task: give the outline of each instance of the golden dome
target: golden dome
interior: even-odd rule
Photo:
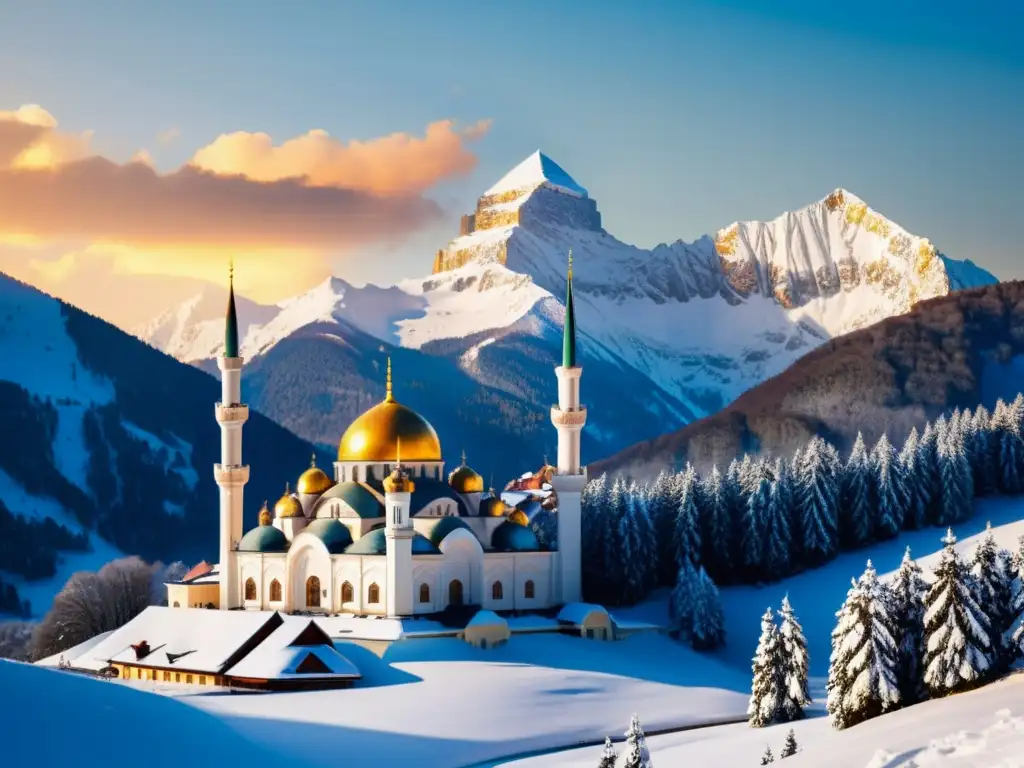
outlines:
[[[339,461],[398,462],[400,440],[404,453],[403,460],[410,462],[437,462],[442,460],[441,447],[437,433],[427,420],[411,409],[398,403],[392,395],[390,359],[388,363],[387,387],[385,400],[364,413],[353,422],[341,438],[338,454]]]
[[[310,467],[300,477],[297,484],[297,492],[301,494],[319,495],[323,493],[335,484],[327,474],[316,466],[316,459],[314,454]]]
[[[462,454],[462,464],[449,474],[448,481],[449,486],[455,491],[459,493],[482,493],[484,489],[484,482],[483,477],[466,465],[466,455],[464,451]]]
[[[295,497],[291,495],[290,486],[286,484],[286,489],[284,495],[276,502],[274,513],[275,517],[280,518],[295,518],[304,516],[301,504]]]
[[[272,519],[266,500],[259,514],[258,521],[260,526],[270,526],[272,523]]]
[[[529,519],[525,513],[521,509],[516,509],[508,515],[507,520],[512,523],[523,526],[529,526]]]
[[[412,493],[415,489],[415,485],[412,479],[406,473],[404,469],[396,468],[382,483],[384,490],[386,494],[397,493]]]

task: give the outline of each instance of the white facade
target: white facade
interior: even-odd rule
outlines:
[[[228,566],[222,570],[219,592],[220,607],[224,609],[239,604],[237,581],[231,577],[236,572],[232,562],[239,542],[242,538],[243,496],[244,487],[249,478],[249,467],[242,464],[242,428],[248,417],[248,407],[241,403],[241,375],[244,359],[236,357],[230,358],[219,358],[219,367],[222,373],[222,397],[216,408],[216,417],[221,429],[221,463],[215,466],[215,478],[220,490],[220,562]]]
[[[582,600],[581,562],[582,556],[581,531],[581,493],[587,481],[586,469],[581,464],[580,442],[582,429],[586,424],[587,411],[580,401],[580,382],[583,368],[576,366],[568,367],[560,366],[555,369],[558,382],[559,404],[551,409],[551,418],[558,435],[557,473],[552,476],[552,486],[558,497],[558,516],[557,521],[559,549],[560,597],[561,603],[574,603]]]

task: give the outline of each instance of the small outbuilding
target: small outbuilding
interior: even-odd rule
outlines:
[[[511,631],[506,620],[493,611],[489,610],[480,610],[468,622],[463,632],[463,639],[474,647],[484,649],[497,647],[507,642],[511,636]]]
[[[595,604],[579,603],[569,603],[562,608],[557,617],[558,622],[564,630],[568,630],[574,633],[578,632],[580,636],[589,639],[611,640],[615,639],[615,625],[610,615],[604,607]]]

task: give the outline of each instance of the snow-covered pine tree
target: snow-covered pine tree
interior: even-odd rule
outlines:
[[[604,602],[607,592],[605,550],[606,529],[608,525],[608,491],[606,474],[602,475],[587,483],[581,496],[582,585],[586,599],[595,602]]]
[[[900,694],[896,673],[898,651],[896,641],[897,629],[891,593],[879,580],[869,559],[865,572],[848,593],[846,601],[838,614],[838,623],[832,635],[832,651],[827,693],[827,708],[835,728],[843,729],[897,708],[900,703]]]
[[[621,478],[616,478],[608,491],[605,515],[605,522],[602,533],[602,547],[605,570],[604,577],[605,596],[603,601],[615,604],[621,602],[622,585],[625,579],[625,565],[620,537],[624,521],[627,515],[628,499],[627,487]]]
[[[761,761],[761,766],[769,765],[774,762],[774,757],[772,752],[770,746],[766,746],[765,752],[762,756]]]
[[[708,521],[707,531],[703,538],[703,562],[709,573],[718,583],[729,584],[734,579],[733,552],[735,536],[734,517],[734,502],[731,486],[715,466],[703,482],[702,497]]]
[[[939,470],[941,510],[938,524],[947,525],[969,519],[973,512],[973,475],[967,456],[961,424],[962,420],[959,416],[949,421],[946,428],[940,434],[937,446],[937,462]]]
[[[658,571],[659,583],[663,586],[672,586],[676,573],[674,530],[675,519],[678,508],[675,499],[673,476],[662,470],[651,486],[648,501],[648,510],[657,541],[658,557]]]
[[[669,616],[674,632],[680,637],[689,641],[692,637],[694,614],[694,602],[692,597],[696,587],[697,573],[692,563],[688,558],[684,558],[683,563],[677,573],[676,583],[670,595],[668,607]]]
[[[1003,494],[1010,495],[1018,495],[1024,492],[1024,437],[1021,430],[1021,410],[1016,399],[1012,405],[1002,404],[1002,408],[998,410],[999,458],[999,487]]]
[[[764,522],[765,538],[763,544],[763,557],[762,562],[765,578],[771,581],[778,580],[789,574],[792,566],[791,537],[789,519],[789,496],[785,488],[783,479],[779,478],[771,482]]]
[[[623,754],[622,768],[652,768],[651,760],[644,733],[637,716],[633,714],[629,728],[625,733],[626,739],[625,750]]]
[[[795,755],[799,750],[799,748],[795,737],[795,733],[793,729],[790,729],[787,734],[783,748],[780,754],[780,759],[783,758]]]
[[[794,613],[787,594],[783,599],[779,613],[780,621],[779,629],[784,665],[783,702],[781,708],[783,721],[793,721],[804,718],[804,707],[811,703],[808,685],[809,661],[807,642],[800,624]]]
[[[658,578],[658,544],[655,529],[649,513],[649,501],[651,492],[649,487],[633,484],[637,522],[642,549],[646,554],[646,560],[644,568],[644,593],[648,593],[659,585]]]
[[[904,518],[904,528],[917,529],[927,525],[927,514],[930,502],[931,484],[931,477],[922,465],[920,446],[920,436],[915,426],[909,434],[899,455],[899,461],[907,492],[907,506]]]
[[[1012,604],[1012,610],[1015,620],[1024,617],[1024,534],[1019,538],[1016,552],[1012,555],[1011,572],[1011,580],[1014,590]]]
[[[1000,550],[995,540],[991,522],[987,522],[986,534],[976,547],[971,560],[971,573],[976,582],[976,597],[979,605],[988,617],[990,624],[989,638],[994,657],[994,666],[993,673],[997,674],[1007,669],[1012,661],[1009,651],[1004,645],[1004,635],[1011,627],[1014,621],[1012,574],[1005,571],[1000,556]]]
[[[846,548],[854,548],[862,546],[870,541],[872,533],[872,509],[874,505],[870,459],[862,434],[859,432],[844,469],[839,517],[840,545]]]
[[[996,444],[993,438],[992,415],[983,405],[979,404],[973,414],[971,428],[973,439],[970,458],[974,476],[975,496],[990,496],[996,493],[998,489],[997,459]]]
[[[600,760],[598,764],[598,768],[615,768],[617,756],[613,745],[610,738],[606,736],[603,752]]]
[[[937,449],[940,431],[944,429],[944,421],[941,417],[935,424],[928,422],[921,436],[919,445],[917,482],[927,501],[927,507],[926,518],[929,525],[936,525],[941,515],[941,492],[938,466]]]
[[[751,727],[762,727],[781,721],[784,692],[785,671],[781,637],[774,618],[774,613],[769,606],[761,620],[761,634],[753,661],[752,691],[747,713]]]
[[[879,540],[891,539],[902,529],[908,505],[909,495],[906,481],[897,453],[884,432],[875,446],[871,455],[872,478],[874,487],[875,511],[873,526],[875,537]]]
[[[923,680],[923,669],[924,599],[929,586],[923,578],[921,569],[911,556],[911,550],[907,546],[900,567],[892,581],[892,592],[894,604],[893,614],[897,621],[899,654],[898,658],[897,677],[903,705],[918,703],[928,695]]]
[[[618,604],[633,605],[646,596],[651,562],[650,553],[645,551],[644,530],[642,516],[646,514],[639,504],[637,484],[633,483],[624,492],[626,508],[625,514],[619,519],[619,555],[621,562],[621,575],[616,596]]]
[[[769,502],[770,488],[768,479],[762,478],[747,500],[746,513],[741,528],[740,568],[744,581],[752,583],[764,578],[763,556],[766,528],[765,521]]]
[[[691,642],[694,649],[700,651],[712,650],[725,644],[724,614],[720,595],[717,587],[702,566],[697,573],[693,585],[693,590],[691,594],[692,608]]]
[[[678,493],[678,503],[674,528],[674,540],[675,544],[674,561],[677,570],[681,565],[684,558],[689,558],[695,566],[700,564],[701,549],[700,526],[700,513],[698,507],[698,477],[692,466],[688,465],[679,480]]]
[[[943,540],[945,546],[925,599],[924,635],[925,639],[924,682],[934,698],[975,687],[988,679],[994,662],[990,639],[990,623],[988,617],[976,601],[972,585],[973,580],[954,548],[956,538],[950,528]]]
[[[795,467],[795,480],[798,512],[802,534],[802,551],[805,564],[811,567],[822,564],[835,556],[838,546],[837,514],[838,510],[838,490],[834,468],[824,440],[814,435],[807,445]]]

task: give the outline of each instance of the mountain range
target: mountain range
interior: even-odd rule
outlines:
[[[539,463],[542,453],[555,450],[547,407],[554,397],[552,368],[558,359],[568,252],[572,250],[583,391],[590,415],[582,449],[594,460],[707,417],[829,340],[909,310],[918,302],[997,280],[972,262],[949,259],[924,238],[909,233],[845,189],[837,189],[812,204],[768,222],[740,221],[690,243],[678,241],[646,250],[622,242],[603,229],[596,201],[571,175],[539,151],[524,160],[481,196],[473,213],[463,217],[459,236],[435,254],[431,274],[389,286],[355,286],[337,277],[274,307],[241,301],[242,352],[250,361],[243,383],[248,401],[302,437],[325,448],[335,443],[351,419],[382,396],[384,355],[395,358],[396,394],[431,419],[451,455],[465,447],[478,471],[507,478]],[[212,288],[135,332],[174,357],[210,370],[221,349],[224,294]]]

